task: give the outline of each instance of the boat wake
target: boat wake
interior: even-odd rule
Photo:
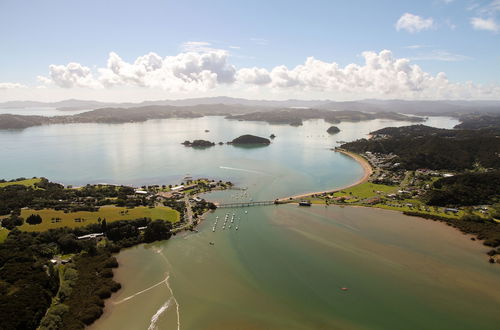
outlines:
[[[177,323],[177,329],[180,330],[180,307],[178,302],[174,295],[173,291],[168,280],[169,280],[169,274],[164,281],[169,291],[171,296],[159,310],[155,313],[151,319],[151,322],[148,330],[156,329],[156,324],[159,316],[170,306],[170,302],[173,301],[176,307]],[[154,252],[162,256],[162,257],[169,268],[172,269],[172,267],[169,262],[162,249],[155,249]]]
[[[152,317],[149,325],[148,330],[153,330],[157,329],[156,324],[160,315],[167,310],[170,305],[172,298],[170,298],[164,303]]]
[[[259,174],[266,175],[266,173],[254,170],[245,169],[229,167],[225,166],[219,166],[219,168],[224,169],[232,170],[237,171],[241,171],[250,173],[254,173]]]
[[[134,294],[116,302],[113,303],[116,305],[117,305],[127,301],[135,297],[152,289],[162,284],[162,283],[166,283],[168,286],[168,278],[169,276],[167,274],[166,278],[159,282],[145,289]]]
[[[171,294],[171,298],[168,300],[172,299],[174,302],[176,306],[177,322],[177,330],[180,330],[180,314],[179,310],[180,306],[179,306],[178,302],[175,297],[168,281],[168,277],[167,280],[165,283],[166,283],[169,290]]]

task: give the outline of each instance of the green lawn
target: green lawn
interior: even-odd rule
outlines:
[[[31,178],[33,179],[20,180],[22,181],[6,182],[0,183],[0,188],[2,188],[11,185],[19,185],[32,186],[36,183],[40,182],[42,180],[39,178]]]
[[[344,189],[338,192],[334,193],[334,197],[349,196],[355,197],[358,199],[363,199],[372,197],[376,197],[379,195],[375,192],[379,191],[385,194],[395,192],[400,188],[397,186],[391,186],[379,184],[369,183],[371,182],[366,182],[359,185],[346,189]]]
[[[69,227],[79,227],[88,225],[93,223],[97,223],[98,218],[106,218],[106,222],[110,222],[120,220],[129,220],[146,217],[153,219],[160,219],[175,222],[179,221],[179,212],[168,207],[157,207],[153,208],[143,207],[137,207],[129,209],[123,207],[105,206],[100,208],[98,212],[90,212],[86,211],[67,213],[52,209],[44,209],[40,210],[26,209],[21,209],[21,217],[25,219],[32,214],[39,214],[42,218],[42,224],[32,225],[25,223],[17,228],[26,231],[44,231],[52,228]],[[52,222],[51,218],[61,218],[61,222]],[[81,218],[82,222],[76,222],[75,218]]]
[[[9,230],[8,230],[4,228],[0,228],[0,243],[3,243],[7,237],[9,233]]]

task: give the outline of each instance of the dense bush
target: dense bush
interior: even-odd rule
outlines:
[[[410,126],[397,128],[391,127],[372,132],[376,137],[370,140],[364,139],[344,144],[341,148],[360,153],[368,151],[378,153],[387,154],[391,153],[399,156],[396,160],[402,168],[412,170],[421,168],[455,170],[471,169],[477,164],[490,168],[500,168],[500,159],[498,155],[500,148],[500,139],[497,131],[450,130],[433,128],[421,125]]]
[[[437,180],[433,185],[433,189],[428,192],[426,197],[428,205],[455,206],[480,205],[483,204],[492,204],[496,202],[500,199],[500,171],[483,173],[471,173],[463,174]]]

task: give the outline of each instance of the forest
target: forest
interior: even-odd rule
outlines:
[[[426,201],[428,205],[450,206],[454,207],[487,204],[491,205],[499,202],[500,194],[500,171],[494,171],[483,173],[466,173],[440,179],[434,182],[432,188],[427,192]]]
[[[372,139],[363,139],[343,144],[342,148],[359,153],[368,152],[386,154],[393,154],[397,156],[393,160],[394,168],[412,170],[423,168],[438,170],[447,170],[460,171],[477,167],[500,169],[500,138],[497,130],[452,130],[431,128],[423,125],[413,125],[413,126],[385,128],[371,133]]]
[[[0,318],[2,322],[2,329],[44,329],[82,329],[100,316],[104,306],[103,300],[119,289],[120,285],[114,281],[112,269],[118,266],[116,259],[110,254],[118,252],[121,248],[147,242],[170,239],[172,226],[168,221],[145,219],[118,221],[107,224],[104,219],[101,223],[73,229],[65,228],[53,229],[43,232],[23,232],[13,228],[4,243],[0,245]],[[57,255],[73,255],[71,261],[63,266],[49,261]],[[76,237],[102,231],[105,237],[101,242],[95,239],[80,240]],[[146,227],[143,231],[138,227]]]
[[[7,215],[14,211],[25,207],[37,209],[50,208],[71,212],[84,211],[96,211],[101,205],[111,205],[131,207],[140,206],[147,206],[151,204],[151,201],[147,201],[144,197],[134,196],[134,188],[125,186],[101,185],[87,185],[79,189],[69,189],[57,183],[53,183],[42,177],[40,181],[31,186],[16,184],[0,187],[0,215]]]

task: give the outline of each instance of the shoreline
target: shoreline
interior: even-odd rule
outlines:
[[[305,198],[313,195],[329,193],[333,193],[359,185],[368,181],[368,180],[374,171],[373,167],[369,163],[368,161],[358,154],[341,149],[335,149],[335,152],[338,152],[350,157],[359,163],[362,167],[364,172],[362,177],[353,183],[342,187],[331,190],[327,190],[316,192],[312,192],[306,193],[290,196],[278,198],[276,200],[277,203],[286,203],[292,200],[301,198]]]

